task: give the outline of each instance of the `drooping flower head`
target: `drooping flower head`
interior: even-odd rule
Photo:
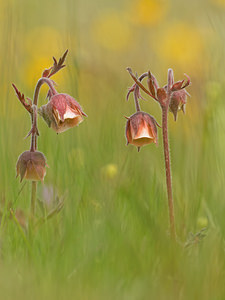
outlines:
[[[58,133],[63,132],[71,128],[79,125],[83,120],[83,116],[87,116],[83,111],[80,105],[74,98],[67,94],[60,93],[52,96],[47,104],[42,106],[39,110],[40,115],[41,115],[48,125],[50,127]]]
[[[19,157],[16,164],[17,176],[21,175],[20,176],[20,180],[21,182],[24,178],[28,180],[35,181],[43,181],[46,174],[46,165],[47,167],[46,160],[44,154],[38,151],[33,152],[31,151],[24,151]]]
[[[155,119],[150,115],[147,113],[140,111],[136,112],[136,113],[129,117],[126,126],[126,132],[127,144],[132,144],[138,147],[138,151],[142,146],[152,143],[158,144],[157,143],[157,138],[158,140],[157,131],[157,126],[159,126]]]
[[[170,111],[172,112],[174,116],[174,117],[175,122],[177,118],[177,114],[181,109],[185,114],[185,106],[187,102],[187,96],[188,94],[185,89],[181,89],[183,90],[174,91],[171,96],[169,107]]]
[[[185,114],[185,106],[187,102],[187,96],[190,96],[188,92],[187,92],[185,88],[190,85],[191,81],[189,76],[185,74],[186,78],[187,76],[187,80],[185,83],[184,80],[175,82],[174,84],[173,80],[175,80],[172,78],[171,94],[170,98],[169,107],[170,112],[172,112],[174,116],[174,118],[175,122],[177,118],[177,114],[181,109]],[[167,86],[163,87],[166,88],[167,88]]]

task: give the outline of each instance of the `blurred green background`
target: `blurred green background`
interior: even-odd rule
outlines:
[[[0,88],[1,92],[0,117],[0,299],[175,299],[225,299],[225,170],[225,101],[225,62],[225,0],[128,0],[116,1],[90,0],[31,0],[0,0]],[[35,85],[43,70],[52,65],[52,56],[59,58],[67,48],[69,51],[65,68],[52,78],[58,83],[57,91],[70,93],[79,101],[88,116],[81,125],[57,136],[40,118],[39,127],[38,149],[46,155],[49,167],[44,184],[38,183],[38,198],[50,210],[58,199],[64,199],[64,208],[59,214],[40,226],[31,236],[27,236],[26,231],[30,202],[30,184],[21,184],[15,177],[15,165],[19,154],[29,148],[29,139],[23,140],[30,129],[30,118],[17,99],[11,85],[12,81],[27,97],[32,98]],[[129,66],[140,74],[149,70],[157,77],[161,86],[166,85],[167,69],[173,67],[176,80],[182,79],[185,72],[191,77],[192,85],[187,91],[191,94],[186,109],[186,115],[180,113],[175,124],[171,113],[169,120],[176,224],[178,240],[177,246],[171,243],[168,232],[168,217],[161,130],[159,128],[159,146],[151,145],[142,148],[140,153],[132,146],[125,147],[125,117],[135,113],[133,99],[125,101],[126,92],[132,81],[125,69]],[[147,101],[141,101],[142,110],[147,111],[161,124],[160,109],[156,103],[146,97]],[[47,90],[44,86],[38,104],[44,104]],[[10,208],[16,213],[17,223],[10,215]],[[41,215],[41,209],[37,208],[37,218]],[[206,236],[201,240],[204,227]]]

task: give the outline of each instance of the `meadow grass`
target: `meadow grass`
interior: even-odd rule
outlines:
[[[25,26],[20,19],[14,19],[1,39],[9,38],[3,47],[1,63],[3,76],[1,80],[0,147],[1,166],[0,175],[0,299],[119,299],[172,299],[225,299],[225,256],[224,249],[225,227],[224,175],[225,165],[224,151],[225,139],[224,76],[211,77],[222,70],[212,56],[210,66],[213,75],[193,75],[191,92],[192,96],[188,101],[186,117],[180,114],[175,125],[171,114],[169,119],[172,167],[174,190],[175,220],[177,235],[177,243],[172,242],[169,235],[169,228],[161,130],[159,130],[159,146],[150,145],[142,148],[139,154],[133,146],[125,146],[125,116],[134,113],[134,104],[125,100],[126,91],[131,82],[124,65],[130,59],[124,54],[118,58],[120,63],[113,65],[115,56],[109,61],[97,65],[100,54],[96,54],[96,61],[89,61],[85,53],[70,53],[68,59],[68,68],[63,71],[67,81],[57,81],[60,91],[66,90],[79,100],[88,117],[79,127],[58,135],[51,131],[42,120],[38,120],[40,135],[37,148],[46,155],[49,168],[43,184],[38,183],[38,200],[49,204],[49,211],[57,201],[64,200],[64,207],[58,214],[40,225],[30,234],[20,226],[29,219],[30,205],[30,184],[22,185],[16,177],[15,166],[19,154],[29,148],[29,140],[23,139],[30,129],[29,117],[16,98],[11,87],[11,82],[18,83],[18,88],[31,98],[34,86],[26,85],[26,77],[21,76],[22,70],[14,68],[14,64],[21,66],[19,50],[15,51],[15,24]],[[154,115],[161,124],[159,107],[149,101],[142,101],[142,108]],[[161,78],[166,78],[166,69],[158,69],[153,61],[153,66]],[[19,225],[9,209],[21,211]],[[41,206],[37,206],[37,219],[43,214]],[[11,50],[7,53],[7,48],[10,44],[10,37],[14,37]],[[38,24],[37,20],[27,19],[33,27]],[[23,16],[27,1],[18,11]],[[40,104],[44,103],[45,94],[41,93]],[[16,4],[12,1],[12,11],[15,15]],[[114,164],[113,172],[108,166]],[[89,57],[95,57],[93,51]],[[23,53],[22,45],[18,48]]]
[[[171,134],[171,150],[173,163],[175,208],[178,242],[175,246],[169,239],[166,194],[161,142],[156,150],[151,146],[143,148],[139,154],[132,146],[125,148],[124,125],[121,121],[122,116],[115,107],[110,106],[110,113],[100,106],[93,117],[89,112],[89,117],[79,127],[57,136],[54,132],[50,132],[43,122],[39,120],[40,128],[39,149],[45,153],[50,167],[47,171],[45,183],[38,185],[38,197],[43,200],[43,188],[52,198],[52,190],[65,200],[64,208],[59,214],[40,226],[31,237],[23,235],[16,224],[10,216],[6,202],[14,209],[22,209],[28,219],[30,202],[30,187],[28,182],[19,194],[21,185],[15,178],[15,163],[18,154],[24,149],[23,133],[30,127],[27,121],[18,128],[17,121],[7,122],[7,132],[5,119],[1,120],[1,154],[2,159],[1,178],[2,212],[1,235],[1,289],[5,299],[24,298],[45,299],[112,299],[201,299],[224,299],[224,222],[223,211],[224,205],[222,180],[220,176],[224,173],[214,149],[205,143],[216,146],[217,142],[212,119],[203,144],[190,135],[189,139],[182,140],[177,132]],[[205,239],[185,248],[184,246],[190,232],[197,233],[208,224]],[[109,163],[114,163],[119,170],[113,179],[102,169]],[[108,100],[111,104],[114,100],[112,96]],[[195,129],[199,135],[202,129]],[[41,210],[36,211],[41,216]]]

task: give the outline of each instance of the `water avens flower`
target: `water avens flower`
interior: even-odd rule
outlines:
[[[127,100],[128,100],[130,94],[133,93],[137,112],[128,119],[126,129],[127,142],[136,145],[139,151],[141,146],[154,142],[157,143],[157,124],[154,118],[146,113],[141,112],[140,107],[139,100],[144,98],[140,93],[140,89],[156,101],[160,105],[162,113],[162,130],[163,142],[167,188],[168,206],[171,238],[176,239],[176,233],[174,217],[174,209],[172,189],[172,182],[168,133],[168,115],[169,109],[174,115],[175,122],[176,121],[177,113],[181,108],[184,111],[188,93],[186,92],[185,88],[189,86],[191,82],[189,76],[185,74],[187,81],[183,80],[174,82],[173,70],[168,68],[168,76],[167,85],[160,88],[157,80],[153,74],[149,71],[144,73],[138,78],[138,74],[134,75],[131,69],[127,68],[128,71],[135,83],[128,89]],[[147,89],[142,83],[143,78],[147,78]]]
[[[61,58],[57,61],[55,57],[53,57],[53,64],[51,67],[44,70],[35,87],[33,101],[29,98],[25,97],[23,93],[20,92],[14,84],[12,84],[17,97],[23,106],[30,114],[32,126],[27,136],[27,137],[31,136],[31,142],[30,151],[23,152],[19,157],[16,165],[17,175],[18,177],[20,174],[20,180],[26,179],[31,181],[31,204],[30,208],[31,216],[30,221],[32,225],[31,228],[33,228],[33,223],[35,215],[37,194],[37,181],[43,181],[46,173],[46,159],[43,153],[37,151],[37,137],[39,136],[38,123],[38,114],[42,116],[49,126],[53,128],[57,133],[62,132],[77,125],[83,121],[83,116],[86,116],[78,102],[69,95],[58,93],[55,88],[55,82],[50,78],[63,68],[66,66],[64,64],[68,51],[67,49]],[[39,108],[38,105],[38,101],[40,90],[43,84],[47,84],[49,89],[47,96],[49,100],[47,104]],[[58,205],[51,214],[52,215],[59,212],[59,205]],[[60,210],[62,207],[61,202],[60,204]]]
[[[38,151],[33,152],[31,151],[24,151],[19,157],[16,165],[17,175],[18,177],[20,174],[20,181],[22,182],[23,179],[25,179],[33,181],[43,181],[46,174],[46,165],[47,167],[46,160],[44,154]]]
[[[61,94],[56,94],[52,96],[47,104],[40,107],[39,113],[50,127],[58,133],[63,132],[71,128],[79,125],[83,120],[83,116],[87,116],[83,111],[80,105],[74,98],[67,94],[59,93]]]
[[[156,121],[152,116],[147,113],[140,111],[137,112],[129,117],[126,126],[126,132],[127,144],[132,144],[138,147],[138,148],[148,144],[153,143],[157,144],[157,127],[158,123]]]

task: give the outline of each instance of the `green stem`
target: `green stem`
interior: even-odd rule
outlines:
[[[31,194],[31,206],[30,210],[31,214],[31,219],[34,219],[35,215],[36,205],[36,199],[37,187],[37,183],[36,181],[32,181]]]

